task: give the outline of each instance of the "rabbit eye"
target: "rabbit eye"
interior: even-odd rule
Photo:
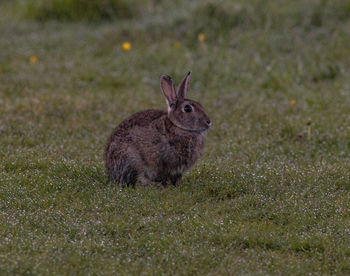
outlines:
[[[184,110],[186,112],[191,112],[192,111],[192,107],[189,105],[185,105]]]

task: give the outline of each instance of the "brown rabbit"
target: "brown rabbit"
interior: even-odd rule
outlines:
[[[141,111],[124,120],[120,125],[116,127],[109,139],[105,149],[105,163],[109,180],[119,183],[134,186],[138,180],[144,186],[148,181],[161,182],[164,187],[170,183],[175,186],[179,184],[183,173],[192,167],[202,154],[204,143],[204,137],[203,132],[211,126],[211,121],[200,103],[187,99],[187,95],[191,71],[189,72],[182,81],[176,93],[172,79],[166,75],[161,76],[161,88],[165,96],[168,107],[168,111],[158,110],[149,110]]]

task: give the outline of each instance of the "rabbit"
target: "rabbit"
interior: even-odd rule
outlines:
[[[170,184],[176,186],[180,184],[183,173],[191,168],[201,156],[204,148],[204,132],[211,127],[211,120],[200,103],[187,98],[191,72],[188,72],[182,81],[176,93],[174,84],[171,78],[167,75],[161,76],[161,89],[165,97],[168,108],[167,112],[162,110],[153,109],[141,111],[127,118],[123,121],[115,128],[110,137],[105,148],[104,158],[109,180],[124,185],[130,185],[134,187],[136,183],[143,185],[153,182],[161,183],[165,187]]]

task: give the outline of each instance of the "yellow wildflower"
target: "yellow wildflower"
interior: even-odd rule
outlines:
[[[293,106],[297,103],[296,102],[293,98],[291,101],[290,99],[290,105]]]
[[[175,43],[175,47],[179,48],[181,46],[181,42],[177,41]]]
[[[30,63],[35,64],[37,61],[37,57],[35,56],[31,56],[30,59]]]
[[[123,42],[122,45],[122,49],[125,51],[130,51],[131,49],[131,44],[128,42]]]
[[[198,40],[203,42],[206,38],[205,34],[201,33],[198,35]]]

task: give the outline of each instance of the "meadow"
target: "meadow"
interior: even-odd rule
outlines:
[[[108,8],[92,5],[81,11],[82,0],[63,0],[41,1],[6,0],[0,2],[0,275],[325,275],[350,275],[350,0],[325,1],[321,0],[175,1],[109,1]],[[129,115],[146,108],[167,108],[159,86],[159,77],[167,73],[178,83],[188,70],[192,70],[189,97],[202,103],[213,122],[213,128],[207,133],[205,154],[197,165],[185,175],[180,187],[162,188],[158,186],[123,188],[107,181],[103,158],[104,146],[114,127]]]

